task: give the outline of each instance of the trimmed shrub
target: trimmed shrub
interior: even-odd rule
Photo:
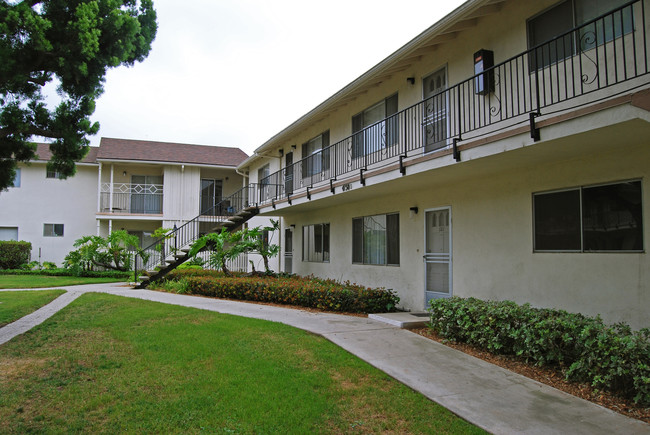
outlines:
[[[77,274],[75,270],[58,268],[56,269],[28,270],[21,269],[3,270],[2,269],[1,274],[8,275],[34,275],[57,276],[79,276],[84,277],[107,278],[118,278],[131,279],[133,274],[132,272],[113,271],[81,271]]]
[[[598,389],[611,391],[645,406],[650,404],[650,329],[645,328],[639,331],[633,331],[625,324],[607,325],[598,317],[591,317],[559,310],[532,308],[529,304],[518,305],[510,301],[484,301],[473,298],[466,299],[454,297],[447,299],[438,299],[430,302],[431,328],[445,338],[473,345],[496,354],[513,355],[540,366],[545,365],[562,367],[568,380],[589,383]]]
[[[0,241],[0,269],[16,269],[29,261],[32,246],[31,243],[22,241]]]
[[[395,311],[400,298],[391,290],[373,289],[354,284],[314,278],[303,278],[295,276],[257,276],[253,277],[241,276],[226,277],[221,272],[186,269],[168,274],[166,278],[167,283],[155,284],[157,288],[186,293],[213,297],[301,306],[337,312],[368,313]],[[170,281],[180,282],[176,288]]]

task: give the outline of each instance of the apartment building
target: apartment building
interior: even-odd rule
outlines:
[[[257,200],[259,215],[281,217],[282,252],[279,268],[293,273],[338,279],[397,290],[403,309],[422,310],[432,298],[456,296],[512,301],[602,316],[608,322],[625,321],[638,328],[650,326],[650,261],[648,255],[650,148],[649,1],[585,0],[469,0],[344,88],[268,140],[237,167],[249,175],[249,188]]]
[[[228,212],[215,206],[225,197],[242,188],[243,178],[235,169],[248,155],[237,148],[106,138],[102,138],[99,147],[92,147],[86,157],[77,164],[77,174],[65,180],[59,178],[58,173],[47,171],[46,164],[51,155],[47,144],[38,144],[36,161],[20,165],[13,187],[0,194],[0,240],[24,240],[32,243],[32,260],[50,261],[60,265],[79,237],[90,235],[107,236],[111,231],[123,229],[139,237],[141,247],[145,248],[153,242],[152,233],[158,228],[172,228],[182,226],[202,213],[214,216],[224,215]]]

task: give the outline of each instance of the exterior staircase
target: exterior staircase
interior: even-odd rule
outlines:
[[[156,253],[160,260],[153,264],[143,264],[142,259],[136,256],[135,265],[135,276],[139,278],[139,282],[133,288],[146,288],[149,284],[162,278],[168,273],[189,259],[189,252],[192,244],[202,235],[215,232],[220,232],[225,228],[229,233],[238,230],[247,221],[259,213],[258,204],[251,203],[248,198],[254,198],[256,186],[249,185],[232,195],[224,199],[209,210],[203,212],[198,216],[179,227],[175,227],[171,232],[144,249],[145,252]],[[154,270],[147,270],[146,266],[156,266]]]

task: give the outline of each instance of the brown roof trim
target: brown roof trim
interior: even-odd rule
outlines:
[[[118,160],[197,164],[228,166],[236,167],[248,157],[246,153],[239,148],[229,147],[198,145],[113,138],[102,138],[100,144],[97,155],[97,159],[108,160]]]

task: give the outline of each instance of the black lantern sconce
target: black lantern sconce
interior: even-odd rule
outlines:
[[[486,95],[495,90],[495,82],[494,71],[490,69],[494,66],[494,55],[493,51],[482,49],[474,53],[474,68],[475,76],[474,81],[475,93],[478,95]],[[486,73],[483,72],[487,70],[491,70]]]

